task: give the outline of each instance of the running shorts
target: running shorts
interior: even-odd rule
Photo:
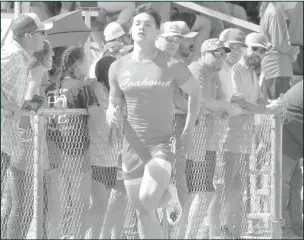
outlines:
[[[161,142],[152,144],[146,143],[145,144],[141,143],[131,143],[125,139],[124,140],[123,145],[122,162],[123,176],[124,180],[130,180],[139,178],[143,177],[145,166],[151,159],[158,158],[165,160],[172,164],[174,160],[174,154],[175,150],[174,149],[176,140],[172,137]]]

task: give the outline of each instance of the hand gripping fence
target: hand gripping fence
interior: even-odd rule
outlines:
[[[136,214],[126,195],[122,179],[120,178],[121,162],[122,131],[110,130],[105,126],[105,137],[99,139],[93,131],[88,130],[89,118],[86,111],[81,109],[72,110],[41,110],[36,113],[25,111],[19,121],[1,117],[1,238],[28,239],[85,238],[87,239],[112,238],[139,239]],[[222,119],[216,116],[203,116],[194,132],[194,145],[192,153],[186,156],[181,149],[179,140],[186,118],[184,114],[176,114],[174,120],[176,147],[175,161],[173,165],[172,180],[176,185],[180,201],[183,207],[183,217],[175,227],[167,224],[165,211],[156,211],[168,239],[196,238],[203,239],[209,236],[252,238],[281,238],[282,214],[281,204],[282,170],[282,117],[269,115],[242,115],[243,127],[231,137],[231,119]]]

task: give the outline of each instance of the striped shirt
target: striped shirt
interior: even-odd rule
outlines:
[[[1,92],[8,100],[8,101],[21,107],[23,103],[25,94],[28,86],[29,80],[29,72],[31,65],[35,58],[32,56],[15,41],[8,44],[3,46],[1,50]],[[19,133],[18,129],[19,127],[19,121],[8,119],[1,116],[1,150],[11,156],[12,160],[12,164],[17,167],[14,163],[22,155],[22,151]]]
[[[13,42],[5,46],[1,50],[1,91],[10,102],[16,104],[20,107],[22,106],[29,81],[29,72],[31,64],[35,61],[35,58],[32,56],[15,41],[11,41]]]

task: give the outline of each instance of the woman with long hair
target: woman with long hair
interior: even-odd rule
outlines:
[[[53,120],[53,132],[49,133],[53,139],[57,146],[59,156],[57,159],[56,166],[58,170],[58,180],[52,184],[57,185],[57,193],[55,187],[50,194],[57,195],[57,202],[53,205],[54,208],[51,220],[59,229],[52,234],[51,238],[65,237],[80,238],[84,238],[86,227],[85,221],[89,208],[89,199],[91,191],[91,175],[89,157],[89,153],[90,139],[88,129],[88,122],[90,118],[96,127],[96,131],[101,131],[102,127],[99,121],[102,117],[102,112],[99,106],[98,100],[92,88],[84,83],[84,79],[88,74],[88,67],[83,47],[71,46],[67,46],[64,50],[59,61],[61,61],[57,78],[56,83],[47,89],[47,95],[52,107],[64,109],[86,109],[90,115],[63,115],[55,116]]]

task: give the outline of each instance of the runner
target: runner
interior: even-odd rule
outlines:
[[[189,107],[186,125],[181,137],[186,151],[191,149],[192,132],[200,104],[200,95],[198,86],[185,65],[179,61],[156,49],[155,44],[155,39],[159,30],[161,20],[157,11],[148,4],[137,7],[133,22],[132,35],[134,42],[134,48],[133,52],[123,57],[111,65],[109,74],[110,88],[110,100],[107,115],[108,122],[112,127],[116,127],[122,119],[123,104],[126,100],[127,112],[127,120],[125,124],[125,135],[122,158],[125,183],[128,196],[137,211],[141,238],[160,238],[164,237],[163,233],[155,215],[155,210],[160,207],[166,207],[169,224],[176,224],[181,218],[182,210],[177,196],[176,189],[171,183],[169,187],[174,149],[173,126],[173,82],[177,83],[189,96]]]

